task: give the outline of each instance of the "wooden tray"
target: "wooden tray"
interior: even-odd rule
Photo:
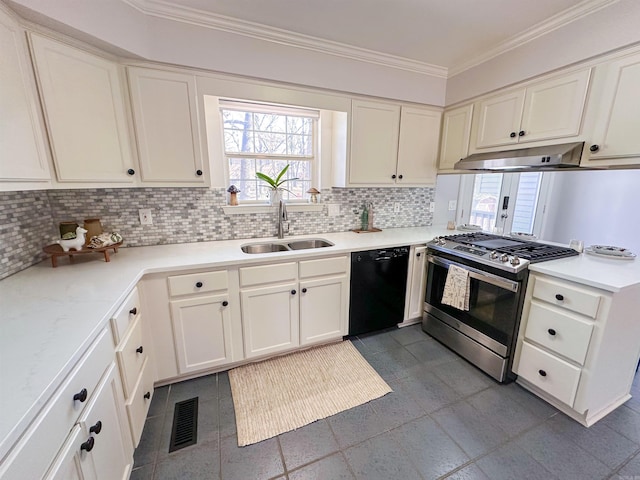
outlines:
[[[354,229],[350,230],[356,233],[369,233],[380,232],[383,230],[374,227],[370,230]]]
[[[105,262],[110,262],[109,254],[109,250],[113,250],[117,254],[118,247],[122,245],[122,241],[108,246],[97,248],[89,248],[85,246],[80,251],[70,250],[68,252],[64,252],[62,248],[59,244],[53,244],[43,247],[43,251],[51,256],[52,268],[57,267],[57,258],[61,256],[69,256],[71,263],[74,255],[80,255],[90,253],[103,253]]]

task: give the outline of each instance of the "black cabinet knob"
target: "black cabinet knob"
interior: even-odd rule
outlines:
[[[196,282],[195,286],[198,288],[201,288],[203,286],[203,282],[199,282],[201,281],[197,282]]]
[[[142,354],[143,352],[143,346],[139,346],[136,350],[137,353]]]
[[[93,449],[95,442],[94,437],[89,437],[87,441],[81,444],[80,449],[89,452]]]
[[[541,369],[538,372],[540,376],[544,377],[548,376],[547,375],[546,371],[545,371]]]
[[[133,175],[135,174],[135,170],[133,169],[128,169],[127,171],[128,175],[132,176]]]
[[[229,304],[228,301],[226,301],[226,300],[222,302],[222,306],[226,307]]]
[[[143,396],[144,398],[148,400],[149,399],[151,398],[151,394],[150,392],[146,392]]]
[[[563,301],[564,299],[563,295],[559,294],[556,294],[555,297],[558,301]]]
[[[302,293],[306,293],[307,292],[307,288],[302,288]]]
[[[590,146],[590,151],[593,152],[597,152],[599,149],[599,145],[595,144]]]
[[[75,394],[74,393],[73,400],[76,401],[85,402],[87,398],[88,394],[86,387],[85,389],[84,387],[81,391]]]
[[[556,333],[555,329],[550,328],[549,330],[548,328],[548,333],[553,336],[557,335],[556,334]]]
[[[396,179],[396,175],[394,173],[391,177],[392,179]]]
[[[137,313],[137,308],[135,307],[133,308],[128,312],[132,315],[136,315]]]
[[[202,170],[198,170],[200,169],[196,170],[196,175],[198,176],[202,176],[203,173]]]
[[[511,132],[509,136],[511,137],[509,138],[515,138],[516,136],[516,132]]]
[[[291,289],[291,294],[294,295],[297,293],[295,289],[293,289],[292,291]]]
[[[522,130],[518,132],[518,135],[521,137],[525,135],[525,131]]]
[[[91,432],[89,433],[95,433],[96,435],[100,433],[102,428],[102,423],[101,421],[97,421],[94,425],[90,427],[89,431]]]
[[[403,175],[401,173],[398,177],[399,179],[403,179]]]
[[[417,258],[418,257],[422,256],[421,255],[420,251],[419,253],[416,253]]]

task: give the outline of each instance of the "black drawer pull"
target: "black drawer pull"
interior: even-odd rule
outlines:
[[[518,135],[522,137],[523,136],[525,135],[525,131],[521,130],[523,131],[519,131]]]
[[[81,391],[75,394],[74,393],[73,400],[76,401],[85,402],[87,398],[88,394],[86,387],[85,389],[84,387]]]
[[[394,173],[391,177],[392,179],[396,179],[396,175]]]
[[[540,376],[544,377],[548,376],[547,375],[546,371],[545,371],[541,369],[538,372]]]
[[[136,315],[137,313],[137,308],[135,307],[133,308],[128,312],[132,315]]]
[[[556,334],[556,333],[555,329],[550,328],[549,330],[548,328],[548,333],[553,336],[557,335]]]
[[[133,169],[128,169],[127,171],[128,175],[132,175],[131,176],[135,174],[135,170]]]
[[[89,452],[94,448],[94,444],[95,442],[94,437],[89,437],[87,441],[81,444],[80,449]]]
[[[307,292],[307,288],[302,288],[302,293],[306,293]]]
[[[398,177],[399,179],[403,179],[403,175],[401,173]]]
[[[511,132],[509,136],[511,137],[509,138],[514,138],[516,137],[516,133],[515,132]]]
[[[228,307],[229,302],[225,300],[225,301],[222,302],[222,306],[226,307],[227,305]]]
[[[151,394],[150,392],[146,392],[143,396],[144,398],[148,400],[149,399],[151,398]]]
[[[94,425],[89,428],[90,433],[95,433],[96,435],[100,433],[102,428],[102,422],[100,421],[97,421]]]
[[[196,282],[195,286],[198,288],[201,288],[203,286],[203,282],[199,282],[201,281],[197,282]]]
[[[198,176],[202,176],[203,173],[202,170],[198,170],[200,169],[196,170],[196,175]]]
[[[564,300],[564,296],[560,294],[556,294],[555,297],[558,301],[562,301]]]
[[[590,146],[590,151],[593,152],[597,152],[599,149],[600,148],[599,145],[595,144]]]
[[[136,350],[137,353],[142,354],[143,352],[143,346],[139,346]]]
[[[294,295],[297,293],[295,289],[293,289],[292,291],[291,289],[291,294]]]

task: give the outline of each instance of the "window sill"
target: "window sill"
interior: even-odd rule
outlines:
[[[277,206],[254,204],[247,205],[236,205],[238,206],[225,205],[222,207],[225,215],[254,214],[257,213],[270,213],[276,210]],[[324,208],[323,204],[312,204],[308,203],[304,204],[286,204],[286,208],[288,212],[321,212]]]

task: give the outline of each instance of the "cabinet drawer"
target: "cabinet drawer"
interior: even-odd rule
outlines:
[[[114,336],[114,345],[117,345],[124,336],[130,324],[140,312],[140,302],[137,288],[134,288],[133,290],[122,304],[118,310],[111,319],[113,338]]]
[[[289,282],[297,279],[297,264],[294,262],[287,263],[249,267],[244,267],[239,269],[240,277],[240,285],[244,287],[268,283]]]
[[[126,337],[124,338],[116,352],[117,357],[124,390],[125,398],[129,399],[133,392],[140,372],[148,354],[148,347],[146,350],[143,342],[142,321],[142,317],[138,316]]]
[[[226,270],[221,271],[207,272],[193,274],[174,276],[168,277],[169,292],[171,296],[177,296],[181,295],[202,293],[228,289],[228,279]]]
[[[126,403],[126,409],[129,420],[134,447],[137,447],[140,440],[141,435],[154,392],[153,383],[153,378],[148,358],[146,359],[142,368],[141,374],[130,398]]]
[[[345,273],[348,265],[346,256],[339,257],[336,257],[303,261],[299,262],[299,274],[300,278],[304,278]]]
[[[533,297],[584,315],[595,318],[597,314],[601,296],[592,292],[574,287],[565,283],[559,283],[542,278],[536,277],[533,293]]]
[[[525,333],[525,337],[578,363],[583,364],[586,356],[593,328],[593,324],[567,312],[533,301],[531,305]]]
[[[532,345],[526,342],[523,342],[521,354],[518,369],[518,375],[560,401],[570,406],[574,405],[573,404],[577,389],[581,371],[580,369]]]
[[[0,467],[0,477],[4,480],[35,478],[42,478],[49,467],[68,434],[89,401],[106,369],[113,361],[113,350],[111,334],[104,329],[54,396],[46,405],[14,450]],[[81,398],[73,400],[77,393]]]

